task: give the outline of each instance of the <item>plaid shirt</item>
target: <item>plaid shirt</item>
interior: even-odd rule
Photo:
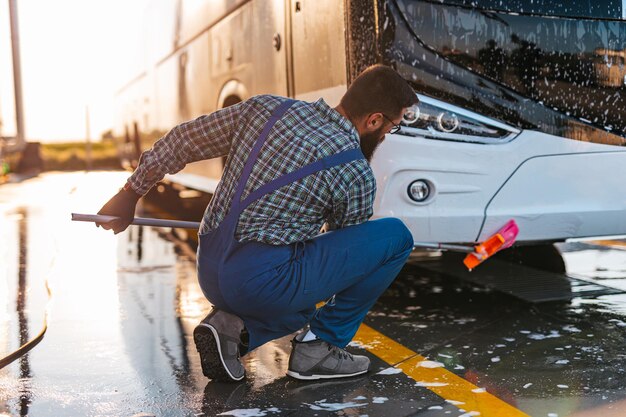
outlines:
[[[143,195],[167,173],[173,174],[181,170],[187,163],[228,155],[223,175],[214,195],[204,214],[200,233],[205,233],[216,228],[227,213],[245,162],[271,113],[285,99],[277,96],[260,95],[232,106],[178,125],[142,154],[139,165],[129,180],[130,186],[138,193]],[[365,158],[315,173],[281,188],[260,198],[247,207],[240,216],[235,236],[238,241],[258,241],[276,245],[307,240],[317,235],[326,221],[330,230],[362,223],[371,218],[376,188],[374,174]],[[359,148],[360,144],[358,132],[352,123],[320,99],[312,103],[297,101],[276,124],[262,148],[243,192],[242,200],[252,191],[278,177],[323,158],[345,150]]]

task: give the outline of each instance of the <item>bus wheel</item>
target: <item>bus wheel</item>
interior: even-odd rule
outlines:
[[[562,255],[553,244],[540,244],[527,246],[515,247],[504,250],[495,256],[500,259],[546,271],[558,273],[566,273],[565,264]]]

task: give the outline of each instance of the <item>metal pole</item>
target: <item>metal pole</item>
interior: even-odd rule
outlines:
[[[199,229],[201,223],[197,222],[162,219],[135,217],[131,224],[136,225],[179,228],[194,229]],[[474,251],[473,246],[458,245],[441,243],[419,242],[414,242],[414,248],[420,248],[433,249],[448,250],[457,252],[470,253]],[[72,221],[106,223],[119,218],[114,216],[73,213],[71,213]]]
[[[90,121],[89,106],[84,107],[86,111],[85,115],[86,119],[85,123],[86,125],[86,147],[85,151],[86,167],[86,171],[90,171],[92,168],[92,149],[90,129]]]
[[[131,224],[136,225],[160,227],[167,227],[193,229],[198,230],[200,226],[199,222],[182,221],[178,220],[159,219],[149,218],[135,217]],[[73,213],[71,215],[73,221],[106,223],[119,218],[114,216]]]
[[[17,9],[17,0],[9,0],[10,21],[12,48],[13,73],[14,83],[15,106],[17,135],[17,143],[18,147],[22,147],[25,142],[25,133],[23,111],[22,86],[21,81],[21,65],[19,39],[18,14]]]
[[[414,248],[434,249],[447,250],[456,252],[471,253],[475,250],[473,246],[460,245],[440,243],[424,242],[414,242]]]

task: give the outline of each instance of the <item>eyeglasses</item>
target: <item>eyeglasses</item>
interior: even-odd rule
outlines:
[[[388,134],[394,134],[398,133],[401,129],[401,125],[396,124],[389,118],[385,115],[385,114],[381,113],[384,118],[394,126],[388,131]]]

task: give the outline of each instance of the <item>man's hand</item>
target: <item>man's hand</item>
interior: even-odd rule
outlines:
[[[105,229],[108,230],[112,229],[116,234],[125,230],[130,224],[134,218],[135,208],[137,203],[141,196],[133,191],[130,187],[126,187],[121,190],[104,205],[97,214],[115,216],[120,218],[106,223],[96,223],[96,226],[101,226]]]

